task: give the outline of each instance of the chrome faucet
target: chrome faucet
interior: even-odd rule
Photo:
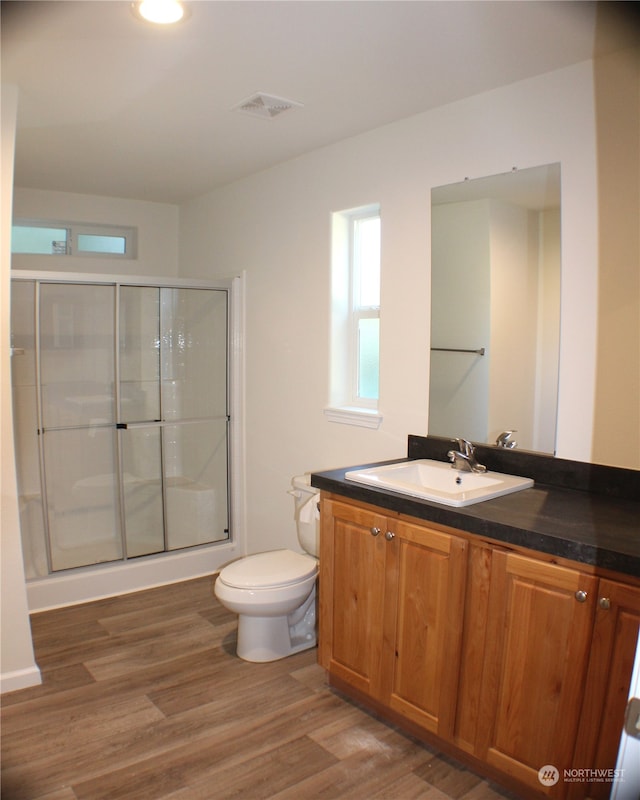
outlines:
[[[475,449],[472,443],[465,439],[461,438],[452,440],[458,444],[458,450],[450,450],[447,455],[452,464],[452,468],[462,471],[481,473],[486,472],[486,467],[477,461],[475,455]]]
[[[517,447],[517,442],[511,439],[512,435],[518,431],[514,430],[507,430],[500,433],[496,440],[495,444],[500,447],[511,449]]]

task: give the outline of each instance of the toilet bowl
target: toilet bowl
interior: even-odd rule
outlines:
[[[222,605],[238,615],[237,655],[244,660],[255,662],[273,661],[314,646],[317,640],[316,629],[316,593],[319,516],[317,505],[319,494],[310,484],[310,475],[293,478],[291,494],[295,497],[295,513],[299,542],[308,555],[285,549],[255,554],[237,560],[222,569],[214,585],[214,593]]]

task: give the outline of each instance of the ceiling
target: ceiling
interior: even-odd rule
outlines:
[[[117,0],[3,0],[1,7],[2,81],[20,88],[15,181],[18,186],[176,203],[334,142],[459,99],[592,58],[596,39],[596,5],[587,1],[472,0],[191,0],[189,19],[170,29],[149,26],[135,17],[128,2]],[[258,91],[303,104],[267,120],[241,112],[234,108]],[[598,32],[599,48],[615,46]]]

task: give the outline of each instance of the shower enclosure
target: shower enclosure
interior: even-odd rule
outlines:
[[[121,281],[19,276],[12,277],[12,377],[18,488],[26,578],[37,578],[61,571],[103,563],[122,561],[229,540],[229,290],[224,288]]]

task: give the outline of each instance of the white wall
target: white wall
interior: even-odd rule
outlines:
[[[295,544],[291,499],[285,494],[292,474],[406,455],[406,435],[427,433],[430,307],[430,191],[433,186],[555,162],[562,164],[562,324],[558,456],[590,460],[595,370],[595,331],[597,284],[597,188],[592,63],[586,62],[434,110],[327,147],[198,198],[181,206],[180,271],[205,277],[247,272],[246,406],[247,525],[250,551]],[[382,206],[382,280],[380,408],[384,418],[378,431],[328,422],[322,411],[328,401],[329,345],[330,218],[332,212],[377,202]]]
[[[35,662],[28,613],[19,524],[11,408],[10,345],[10,237],[15,131],[17,108],[17,91],[14,87],[2,86],[1,222],[2,226],[0,265],[0,421],[1,492],[0,533],[1,562],[0,602],[1,612],[0,691],[9,691],[40,683],[40,674]]]
[[[176,276],[178,269],[178,207],[174,205],[133,200],[16,187],[14,195],[14,218],[57,220],[63,222],[85,222],[134,227],[138,228],[137,258],[130,260],[117,259],[94,256],[89,257],[16,255],[13,259],[13,269],[42,270],[99,274],[127,274],[137,276],[154,276],[165,277]]]

